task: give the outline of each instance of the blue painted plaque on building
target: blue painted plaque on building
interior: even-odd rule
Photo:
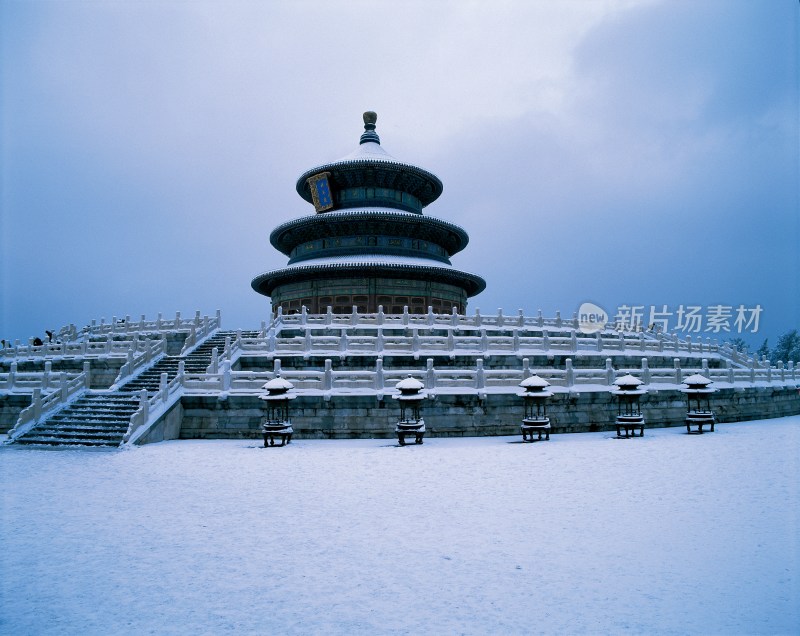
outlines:
[[[308,178],[308,182],[312,197],[313,203],[317,212],[322,212],[333,208],[333,199],[329,180],[330,172],[323,172]]]

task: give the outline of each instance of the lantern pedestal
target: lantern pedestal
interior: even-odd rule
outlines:
[[[424,420],[420,418],[419,420],[399,420],[395,428],[395,433],[398,437],[398,441],[401,446],[405,445],[407,437],[413,436],[415,444],[422,444],[424,435],[426,430],[425,427]]]
[[[523,418],[521,426],[521,431],[523,439],[523,442],[527,441],[534,442],[533,436],[535,432],[538,434],[538,440],[541,440],[544,433],[545,437],[545,440],[549,440],[551,427],[549,417],[543,417],[537,418]]]
[[[644,416],[640,415],[618,415],[616,419],[616,426],[617,436],[627,438],[636,436],[636,430],[639,429],[639,436],[643,438],[644,430]],[[624,436],[622,432],[624,429]]]
[[[265,419],[262,423],[262,433],[264,441],[264,447],[275,446],[276,437],[280,439],[280,446],[283,446],[291,442],[293,430],[290,422],[286,421],[281,422],[269,421]]]

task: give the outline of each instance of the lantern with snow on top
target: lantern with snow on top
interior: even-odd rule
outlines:
[[[717,391],[710,386],[714,382],[700,374],[693,374],[684,380],[685,387],[681,391],[687,395],[688,407],[686,422],[687,433],[692,433],[691,426],[697,426],[696,434],[703,434],[703,425],[709,425],[710,431],[714,433],[715,417],[710,405],[710,396]]]
[[[615,388],[610,392],[618,398],[618,414],[616,420],[617,437],[623,437],[622,430],[626,431],[624,437],[636,436],[636,430],[639,429],[639,436],[643,438],[644,424],[644,418],[641,413],[640,402],[640,397],[647,392],[642,388],[643,382],[629,373],[614,381]]]
[[[266,394],[259,395],[259,398],[267,402],[267,415],[262,421],[262,432],[264,440],[264,447],[275,446],[276,437],[280,439],[280,446],[290,443],[293,431],[289,414],[289,401],[298,397],[292,392],[293,385],[278,374],[276,377],[264,384],[262,388],[267,390]]]
[[[400,446],[405,445],[406,436],[413,436],[416,444],[422,444],[425,431],[425,424],[420,412],[420,403],[426,397],[423,383],[409,375],[394,386],[401,392],[393,397],[399,401],[401,414],[395,428]]]
[[[521,426],[523,441],[534,441],[533,434],[538,433],[538,440],[542,439],[543,433],[548,441],[551,428],[550,420],[546,412],[546,400],[554,394],[549,388],[550,383],[535,374],[522,381],[519,385],[525,391],[517,395],[524,398],[525,404],[525,411]]]

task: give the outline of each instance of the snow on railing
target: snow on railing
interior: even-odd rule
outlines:
[[[519,382],[534,373],[528,359],[523,357],[521,367],[516,369],[484,369],[484,361],[479,358],[473,368],[434,369],[432,357],[427,359],[425,368],[400,368],[384,369],[380,358],[373,369],[357,370],[333,370],[332,359],[326,359],[322,370],[304,370],[282,369],[280,359],[275,358],[272,372],[232,371],[227,359],[220,370],[203,374],[184,374],[183,387],[187,392],[216,392],[229,391],[258,392],[265,383],[279,373],[293,384],[298,391],[316,391],[342,393],[361,391],[381,393],[409,374],[425,377],[426,389],[447,393],[449,389],[479,391],[489,388],[517,391]],[[684,378],[694,373],[701,373],[715,382],[752,384],[761,382],[791,384],[797,382],[795,365],[781,366],[779,374],[767,369],[710,368],[705,358],[699,367],[682,368],[678,357],[671,368],[650,368],[647,358],[643,358],[639,368],[613,368],[611,358],[606,359],[604,368],[574,368],[572,358],[567,358],[563,369],[535,369],[536,373],[555,386],[568,388],[589,385],[612,386],[617,376],[629,373],[641,379],[646,384],[681,385]]]
[[[131,351],[144,351],[146,340],[139,340],[136,334],[129,338],[119,338],[109,334],[102,340],[86,340],[75,342],[47,343],[39,346],[29,345],[17,345],[1,350],[4,358],[33,360],[42,359],[55,359],[67,357],[80,358],[94,358],[104,356],[125,356]]]
[[[171,405],[175,403],[183,392],[184,368],[184,362],[180,361],[177,375],[169,382],[167,373],[161,373],[159,389],[151,398],[146,389],[142,389],[139,394],[140,401],[139,408],[131,416],[129,426],[123,437],[123,444],[131,444],[145,434],[150,427],[158,421]]]
[[[717,352],[718,346],[710,342],[694,343],[663,338],[647,338],[643,334],[627,335],[620,333],[612,335],[578,333],[573,330],[566,333],[534,328],[516,328],[509,333],[500,335],[483,327],[467,329],[402,327],[404,334],[398,334],[389,326],[378,326],[374,329],[355,331],[341,326],[338,334],[331,334],[337,326],[318,329],[308,324],[302,335],[280,336],[287,326],[282,325],[280,330],[270,329],[265,337],[237,338],[237,353],[269,356],[290,355],[328,355],[341,357],[363,354],[402,353],[415,355],[435,353],[452,357],[468,354],[502,355],[506,354],[519,355],[538,352],[549,353],[597,353],[622,352],[654,354],[663,353],[683,353],[699,355]]]
[[[165,339],[140,341],[142,346],[136,348],[138,349],[129,349],[126,363],[121,368],[111,387],[113,389],[155,361],[167,352],[167,344]],[[135,351],[141,354],[136,356]]]
[[[219,328],[221,321],[221,313],[218,309],[214,317],[206,316],[202,317],[199,309],[192,318],[181,318],[181,312],[177,311],[174,318],[164,318],[160,312],[155,320],[147,320],[145,315],[141,315],[139,320],[132,319],[130,315],[120,318],[114,316],[110,322],[106,323],[105,318],[101,318],[100,321],[92,320],[91,324],[83,328],[80,333],[86,335],[124,334],[181,331],[188,331],[193,327],[199,330],[203,324],[209,323],[211,330]]]
[[[201,321],[199,310],[196,314],[194,321],[189,328],[189,333],[185,341],[180,355],[185,355],[206,338],[215,331],[220,328],[221,322],[221,312],[217,309],[216,317],[212,318],[208,316],[204,316]]]
[[[263,325],[261,341],[278,338],[281,331],[291,329],[315,330],[324,329],[381,329],[415,328],[419,330],[480,331],[494,332],[499,331],[539,331],[544,343],[520,341],[521,348],[572,351],[592,349],[587,343],[593,336],[581,333],[577,313],[567,320],[556,311],[556,318],[545,318],[540,309],[535,316],[525,316],[521,309],[514,315],[504,315],[500,308],[495,315],[484,315],[476,308],[474,315],[459,314],[454,311],[448,314],[435,314],[430,306],[426,314],[410,314],[406,306],[402,314],[385,314],[380,306],[377,313],[361,313],[354,307],[350,314],[333,314],[331,308],[320,314],[309,314],[304,306],[300,313],[287,315],[279,308],[268,329]],[[709,337],[703,339],[690,334],[682,339],[676,334],[667,334],[657,330],[629,329],[621,330],[619,325],[609,324],[606,329],[593,335],[596,351],[634,349],[647,352],[683,352],[691,354],[714,353],[741,366],[750,365],[751,358],[727,344],[721,344]],[[578,343],[577,348],[558,340],[571,331]],[[756,366],[768,366],[762,361],[756,360]],[[517,352],[516,342],[510,349]],[[505,344],[500,350],[509,350]]]
[[[211,362],[207,368],[207,372],[212,373],[217,373],[226,360],[231,366],[242,353],[242,344],[243,338],[241,330],[237,330],[235,340],[228,336],[226,336],[223,349],[220,354],[218,347],[213,347],[211,355]]]
[[[0,373],[0,392],[14,392],[29,393],[38,387],[44,393],[59,389],[63,380],[69,381],[77,377],[80,373],[60,372],[52,372],[52,362],[48,361],[44,364],[44,371],[35,371],[19,372],[17,362],[12,362],[8,373]],[[90,364],[87,360],[83,366],[83,373],[90,374]]]
[[[39,423],[87,391],[90,386],[90,373],[89,364],[87,361],[84,365],[84,371],[71,379],[61,376],[58,389],[45,396],[40,386],[33,388],[31,405],[21,411],[15,426],[9,431],[7,443],[11,443]]]

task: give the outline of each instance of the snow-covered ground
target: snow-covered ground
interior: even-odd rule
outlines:
[[[519,437],[439,439],[401,448],[392,440],[296,441],[286,448],[261,449],[254,441],[177,441],[114,452],[46,451],[7,447],[0,449],[2,504],[0,564],[0,634],[219,634],[223,633],[364,634],[663,633],[763,634],[800,632],[798,581],[800,450],[800,417],[721,425],[714,434],[688,436],[682,428],[647,430],[644,439],[616,440],[608,433],[551,436],[551,441],[522,445]]]

